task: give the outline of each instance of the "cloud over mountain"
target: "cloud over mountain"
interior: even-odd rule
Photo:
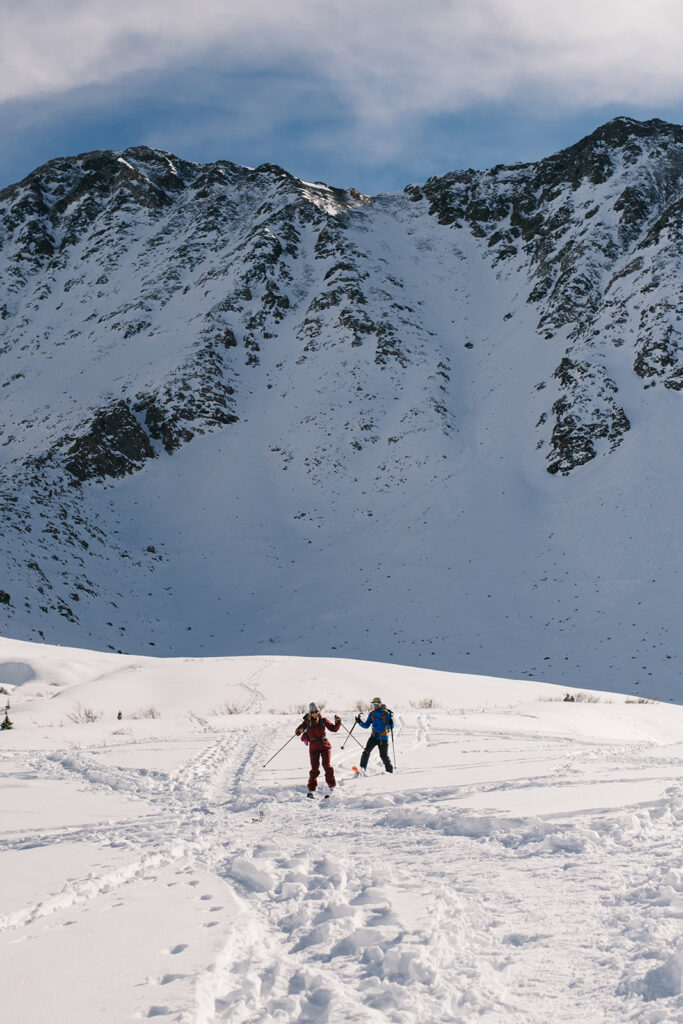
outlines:
[[[115,5],[85,0],[57,5],[29,0],[5,12],[0,55],[0,102],[52,94],[90,84],[111,83],[137,71],[164,71],[170,78],[183,65],[266,70],[299,63],[336,87],[341,101],[351,103],[361,124],[379,124],[415,114],[435,115],[485,101],[526,96],[530,90],[544,90],[537,102],[573,107],[586,103],[667,101],[680,93],[683,77],[679,56],[683,14],[671,0],[656,0],[651,4],[578,1],[571,5],[548,5],[532,0],[521,5],[511,0],[429,0],[413,8],[385,0],[369,5],[352,0],[315,4],[300,0],[278,4],[257,0],[247,6],[200,0],[190,6],[177,0],[153,0],[143,5],[127,0]]]

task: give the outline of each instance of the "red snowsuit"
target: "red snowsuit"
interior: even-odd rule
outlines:
[[[308,739],[309,752],[311,768],[307,787],[309,792],[315,791],[317,787],[317,780],[320,773],[320,760],[322,760],[327,785],[331,788],[335,788],[336,782],[333,768],[330,762],[331,746],[325,735],[326,728],[333,732],[339,731],[341,721],[331,723],[328,719],[320,717],[316,722],[307,714],[296,730],[296,734],[300,735],[305,732]]]

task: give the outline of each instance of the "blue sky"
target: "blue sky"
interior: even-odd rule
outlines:
[[[423,0],[419,6],[393,0],[252,0],[245,6],[226,0],[145,0],[51,0],[5,0],[0,48],[0,188],[55,156],[147,143],[199,162],[223,158],[250,165],[273,161],[304,178],[354,186],[367,193],[389,190],[456,168],[537,159],[575,141],[617,114],[683,122],[683,12],[670,0],[620,0],[574,0],[570,8],[529,0]]]

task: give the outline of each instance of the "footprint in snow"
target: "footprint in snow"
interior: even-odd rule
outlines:
[[[386,905],[388,900],[385,890],[377,886],[369,886],[361,891],[349,901],[352,906],[379,904]]]
[[[343,903],[331,904],[325,907],[318,913],[314,919],[314,924],[321,924],[328,921],[341,919],[348,917],[353,917],[356,912],[354,909]]]
[[[348,956],[371,947],[381,947],[386,944],[386,937],[380,930],[372,928],[361,928],[356,930],[344,937],[333,946],[329,954],[331,958],[339,956]]]
[[[536,934],[532,935],[520,933],[512,933],[503,937],[502,942],[514,946],[520,946],[541,941],[550,937],[546,934]]]
[[[386,906],[373,908],[368,917],[367,924],[372,927],[387,926],[391,926],[399,924],[397,917],[389,905]]]
[[[292,948],[292,953],[299,952],[303,950],[326,941],[330,936],[330,926],[329,922],[324,922],[300,937],[296,944]]]

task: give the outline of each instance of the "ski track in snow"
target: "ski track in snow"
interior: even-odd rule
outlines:
[[[139,990],[139,1016],[192,1024],[254,1024],[272,1021],[349,1022],[520,1022],[624,1020],[655,1024],[683,1019],[681,922],[683,899],[680,839],[683,822],[683,787],[670,784],[663,798],[630,808],[529,817],[467,807],[467,797],[539,787],[589,786],[644,766],[663,777],[682,761],[673,753],[620,744],[584,747],[564,739],[544,738],[536,750],[523,746],[510,757],[520,774],[497,782],[421,789],[406,785],[421,769],[421,751],[454,742],[447,715],[418,714],[413,725],[399,724],[397,740],[403,766],[394,778],[406,786],[390,791],[378,771],[357,782],[338,766],[341,787],[329,803],[302,801],[303,788],[278,788],[261,766],[283,738],[282,719],[256,719],[222,734],[205,728],[206,744],[198,754],[168,772],[104,765],[94,749],[31,755],[26,769],[33,778],[74,780],[85,790],[113,792],[144,801],[150,810],[141,817],[91,826],[4,834],[1,850],[23,849],[65,841],[94,843],[125,852],[125,864],[69,882],[62,889],[0,917],[0,932],[31,939],[30,929],[68,909],[72,915],[134,885],[159,886],[171,871],[181,878],[199,868],[231,894],[230,916],[214,958],[195,971],[182,968],[189,953],[182,928],[166,954],[174,967]],[[467,729],[457,733],[458,748],[490,761],[492,738]],[[209,894],[196,897],[217,920],[222,908]],[[263,706],[253,672],[251,711]],[[553,770],[533,775],[533,764],[550,762]],[[300,757],[301,782],[305,781],[305,757]]]

